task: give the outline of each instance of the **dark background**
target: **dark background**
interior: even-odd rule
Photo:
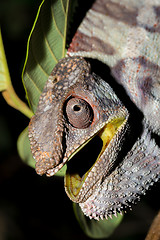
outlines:
[[[72,204],[66,195],[64,189],[63,179],[56,177],[51,178],[41,177],[36,174],[35,170],[25,165],[18,156],[16,142],[19,135],[28,124],[29,120],[19,112],[8,106],[0,94],[0,187],[0,240],[47,239],[88,239],[83,233],[76,220],[72,208]],[[25,94],[21,78],[21,74],[25,58],[27,41],[38,7],[41,1],[39,0],[0,0],[0,21],[4,45],[9,68],[13,85],[19,97],[25,102]],[[151,192],[145,197],[142,200],[138,205],[134,207],[132,212],[128,212],[125,216],[122,224],[118,228],[110,239],[121,239],[125,240],[140,239],[144,239],[145,236],[154,216],[158,210],[158,199],[159,195],[158,186],[153,188]],[[80,18],[76,14],[77,22],[75,20],[70,36],[74,32],[85,12],[84,7],[88,8],[92,1],[88,1],[86,6],[85,1],[81,1],[78,13]]]

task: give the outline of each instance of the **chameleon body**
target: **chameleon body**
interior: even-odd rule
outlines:
[[[36,113],[32,118],[29,125],[29,135],[33,156],[36,161],[36,170],[38,174],[52,176],[67,163],[67,170],[65,178],[65,189],[71,200],[78,203],[84,213],[92,219],[107,218],[131,206],[141,195],[145,194],[149,187],[159,180],[160,168],[160,149],[153,138],[152,133],[160,135],[160,65],[159,57],[160,53],[160,0],[146,0],[140,1],[96,0],[79,27],[68,50],[68,56],[60,61],[53,70],[43,90]],[[124,158],[119,160],[119,154],[126,131],[129,113],[112,89],[104,80],[92,72],[90,65],[83,57],[95,58],[109,66],[112,75],[118,83],[122,84],[133,103],[140,109],[144,116],[142,133]],[[74,163],[78,152],[83,151],[92,140],[97,137],[101,139],[102,145],[94,163],[80,174],[80,162]],[[88,155],[85,161],[90,162]]]

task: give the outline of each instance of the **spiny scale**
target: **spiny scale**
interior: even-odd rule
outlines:
[[[91,197],[87,199],[87,201],[83,203],[79,203],[84,213],[91,218],[94,218],[96,212],[96,217],[108,217],[116,212],[120,212],[126,209],[131,208],[131,204],[133,204],[140,200],[140,195],[145,195],[146,191],[151,186],[158,181],[160,172],[160,149],[156,145],[155,141],[150,139],[150,135],[146,129],[141,138],[135,144],[132,149],[125,158],[122,162],[115,170],[111,175],[107,176]],[[139,158],[142,154],[143,152],[143,158]]]

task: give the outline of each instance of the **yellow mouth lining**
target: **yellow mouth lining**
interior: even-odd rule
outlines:
[[[113,120],[104,126],[97,135],[100,137],[103,143],[102,149],[101,150],[95,162],[89,170],[84,174],[82,178],[80,177],[78,173],[71,174],[68,172],[66,173],[65,180],[65,184],[66,190],[70,198],[74,201],[76,198],[84,182],[92,168],[99,159],[104,152],[114,135],[117,133],[119,127],[124,123],[125,119],[126,118],[123,117]],[[80,166],[77,166],[77,170],[78,168]],[[93,139],[95,137],[94,135]]]

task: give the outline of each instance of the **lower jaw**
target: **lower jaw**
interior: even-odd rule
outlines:
[[[74,156],[68,163],[67,166],[67,171],[65,177],[65,187],[67,194],[72,201],[77,202],[78,202],[78,196],[81,189],[88,175],[88,174],[92,169],[92,168],[97,162],[100,158],[112,139],[113,137],[117,132],[119,127],[124,123],[125,119],[126,118],[120,118],[112,121],[102,128],[97,135],[92,138],[88,144],[84,146],[80,152],[75,155]],[[87,155],[90,154],[89,156]]]

